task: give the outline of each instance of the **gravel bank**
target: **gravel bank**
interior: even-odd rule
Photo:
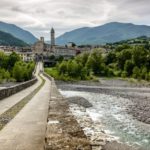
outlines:
[[[136,119],[147,124],[150,124],[150,88],[144,87],[123,87],[116,87],[118,86],[112,87],[112,85],[108,86],[103,86],[97,85],[98,83],[95,85],[89,86],[88,84],[86,85],[65,83],[66,82],[57,82],[58,89],[59,88],[64,90],[79,91],[83,91],[87,92],[100,93],[110,95],[112,95],[129,99],[131,101],[131,105],[130,103],[127,110],[128,113],[133,115]],[[111,83],[110,80],[109,82]],[[92,84],[94,84],[93,82]],[[108,85],[108,82],[107,83]]]

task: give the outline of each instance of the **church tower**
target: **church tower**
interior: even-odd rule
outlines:
[[[55,45],[55,31],[52,27],[51,32],[51,47],[53,48]]]

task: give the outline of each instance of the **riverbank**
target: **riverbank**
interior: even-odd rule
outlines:
[[[79,82],[70,82],[56,81],[58,88],[65,90],[78,91],[83,91],[90,92],[99,93],[121,97],[125,98],[130,99],[131,103],[128,106],[127,112],[134,116],[138,120],[148,124],[150,124],[150,91],[149,82],[143,84],[131,82],[125,80],[117,79],[109,79],[109,80],[102,78],[101,77],[100,82],[83,81]]]
[[[99,108],[99,113],[95,113],[95,112],[94,108],[90,108],[93,112],[94,118],[96,114],[97,115],[104,115],[100,113],[107,113],[107,110],[110,114],[111,108],[109,107],[114,107],[113,112],[119,104],[120,105],[118,109],[119,109],[118,113],[117,110],[115,116],[118,119],[122,119],[121,122],[125,119],[128,119],[127,121],[126,124],[120,127],[120,131],[125,130],[123,132],[129,129],[130,131],[128,132],[133,132],[133,137],[134,135],[136,139],[136,134],[137,134],[137,140],[139,136],[138,134],[142,134],[144,135],[143,139],[141,138],[144,142],[142,143],[147,142],[149,143],[150,133],[148,132],[150,128],[149,123],[149,118],[150,102],[149,95],[150,89],[147,87],[143,85],[136,85],[132,83],[132,87],[130,85],[131,83],[126,81],[117,81],[117,86],[115,86],[115,82],[109,80],[109,81],[102,84],[103,83],[91,82],[85,82],[71,83],[59,81],[56,82],[59,89],[61,89],[62,94],[66,95],[67,94],[71,98],[73,97],[73,105],[71,100],[71,106],[75,105],[74,104],[75,98],[72,96],[77,96],[77,103],[79,103],[79,96],[86,95],[87,91],[91,99],[89,102],[92,103],[93,107],[98,107],[97,108],[97,112]],[[100,99],[108,99],[106,102],[102,101],[103,104],[100,104],[93,99],[92,96],[97,96],[95,95],[100,95],[103,97]],[[106,149],[114,149],[111,147],[117,147],[116,143],[112,142],[108,142]],[[108,107],[106,112],[102,112],[106,106],[107,102],[108,100]],[[129,114],[124,118],[118,118],[125,113],[125,114]],[[136,130],[132,127],[134,123],[136,125],[138,126],[135,126]],[[114,124],[116,123],[116,128],[118,128],[118,124],[116,121]],[[149,149],[149,145],[147,149],[145,148],[148,146],[146,146],[143,148],[147,150]],[[136,133],[134,133],[139,128],[141,129]],[[79,107],[83,107],[83,102],[81,102],[81,106]],[[130,124],[129,128],[124,126],[127,125]],[[135,118],[135,121],[134,121],[130,123],[130,120],[134,120]],[[121,143],[120,147],[125,147]],[[109,99],[113,99],[110,102]],[[110,124],[110,121],[106,123]],[[147,140],[144,139],[145,136]],[[128,115],[130,118],[129,120]],[[83,100],[82,97],[81,100]],[[113,82],[114,84],[111,83]],[[110,83],[112,84],[107,84]],[[121,113],[123,114],[118,114]],[[129,135],[124,135],[127,136]],[[146,143],[144,144],[147,145]],[[119,148],[122,149],[124,148]]]
[[[46,75],[51,81],[51,88],[50,90],[51,92],[49,104],[49,110],[48,114],[47,125],[45,141],[45,150],[55,150],[59,149],[68,150],[80,150],[82,149],[87,150],[91,150],[91,146],[89,141],[84,133],[82,129],[73,115],[69,109],[68,101],[64,98],[63,97],[58,90],[55,84],[55,81],[50,77]]]

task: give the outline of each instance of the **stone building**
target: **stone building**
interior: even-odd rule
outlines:
[[[44,42],[44,37],[41,37],[40,40],[35,43],[32,47],[32,51],[34,54],[36,59],[39,59],[46,58],[46,57],[54,55],[56,57],[62,56],[66,58],[68,58],[72,57],[76,55],[78,50],[76,48],[63,46],[59,46],[55,44],[55,31],[52,27],[50,34],[51,42],[51,44],[48,44]]]
[[[35,54],[42,55],[44,51],[47,51],[47,47],[44,41],[44,37],[41,37],[40,40],[37,41],[32,47],[32,52]]]
[[[55,45],[55,31],[52,27],[51,32],[51,47],[52,49]]]

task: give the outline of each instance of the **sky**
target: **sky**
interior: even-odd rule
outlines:
[[[54,27],[57,36],[58,36],[66,32],[77,28],[84,27],[92,27],[101,25],[106,23],[113,22],[123,22],[146,25],[150,25],[150,0],[0,0],[0,7],[1,5],[0,14],[0,20],[5,22],[10,23],[17,25],[22,28],[31,32],[37,37],[44,36],[49,41],[49,34],[51,27]]]

